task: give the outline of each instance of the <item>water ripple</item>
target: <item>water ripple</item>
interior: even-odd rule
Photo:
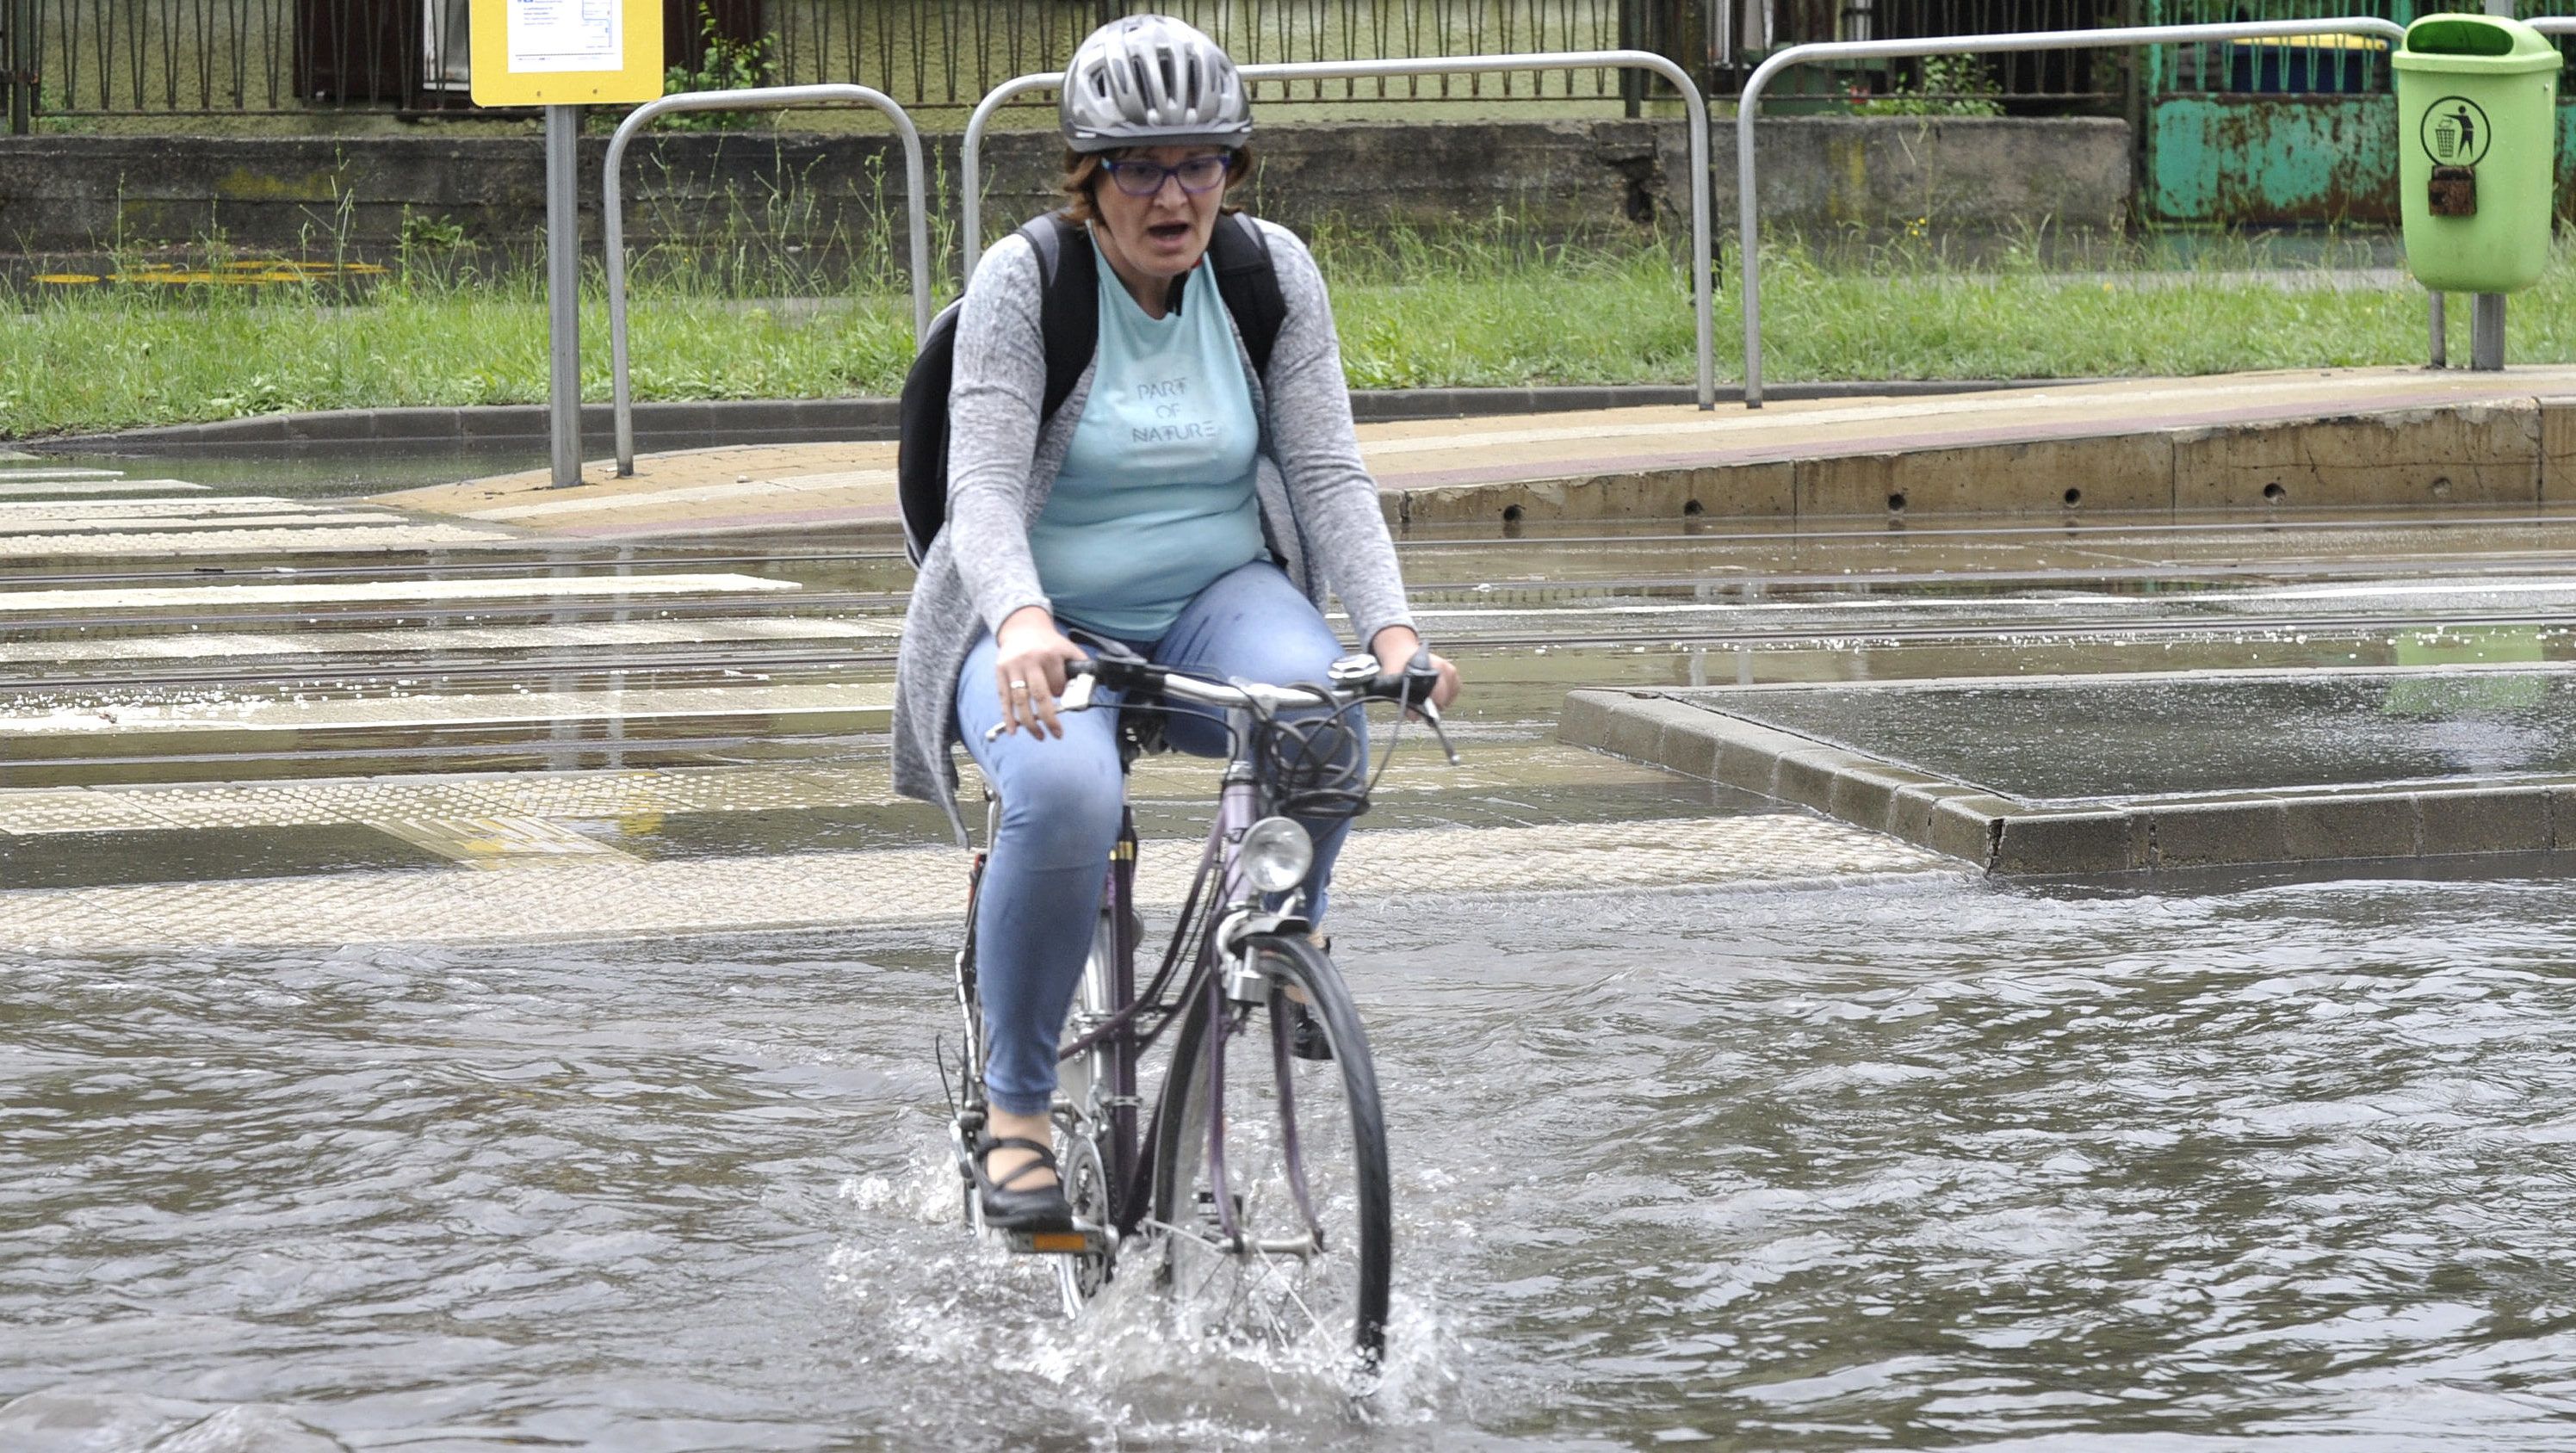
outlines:
[[[1314,1371],[1176,1337],[1152,1287],[1125,1283],[1077,1324],[1052,1316],[1052,1278],[960,1235],[928,1045],[949,1019],[942,945],[880,932],[611,946],[18,960],[0,983],[0,1399],[0,1447],[206,1453],[551,1446],[614,1449],[896,1446],[1984,1448],[2112,1450],[2558,1448],[2576,1411],[2576,1110],[2563,1043],[2576,1009],[2576,911],[2556,882],[2271,884],[2197,894],[2012,891],[1948,882],[1833,890],[1362,908],[1336,927],[1379,1046],[1399,1160],[1401,1355],[1377,1408],[1358,1418]]]

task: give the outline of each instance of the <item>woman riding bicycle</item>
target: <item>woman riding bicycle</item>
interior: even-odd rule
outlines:
[[[1286,307],[1266,372],[1257,373],[1206,259],[1225,193],[1249,172],[1250,104],[1233,63],[1206,35],[1171,17],[1144,14],[1105,24],[1078,47],[1060,94],[1069,219],[1100,264],[1095,357],[1059,408],[1043,418],[1048,373],[1039,257],[1018,235],[988,251],[969,282],[954,338],[947,523],[925,554],[903,629],[893,729],[896,789],[943,805],[962,840],[951,746],[963,741],[1001,802],[976,914],[990,1119],[975,1168],[985,1224],[1015,1230],[1061,1229],[1072,1221],[1049,1143],[1059,1039],[1083,966],[1124,804],[1115,710],[1057,713],[1069,663],[1090,654],[1065,633],[1070,626],[1166,666],[1271,684],[1322,681],[1343,650],[1321,615],[1328,588],[1385,674],[1402,671],[1421,651],[1373,481],[1359,456],[1328,298],[1311,255],[1288,230],[1260,222]],[[1206,756],[1226,752],[1222,719],[1174,707],[1164,725],[1169,745]],[[1318,920],[1347,819],[1315,823],[1309,911]],[[1455,669],[1436,657],[1440,706],[1457,692]]]

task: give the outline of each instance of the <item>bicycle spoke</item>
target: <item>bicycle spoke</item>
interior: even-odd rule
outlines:
[[[1180,1121],[1160,1141],[1174,1163],[1158,1167],[1157,1219],[1173,1227],[1163,1252],[1180,1315],[1216,1334],[1308,1357],[1373,1359],[1382,1338],[1390,1229],[1373,1077],[1346,1002],[1332,1000],[1346,1057],[1306,1061],[1291,1054],[1286,986],[1309,972],[1330,976],[1329,963],[1281,963],[1266,1002],[1249,1006],[1201,1004],[1183,1028],[1164,1112]],[[1331,976],[1323,995],[1340,995],[1338,976]]]

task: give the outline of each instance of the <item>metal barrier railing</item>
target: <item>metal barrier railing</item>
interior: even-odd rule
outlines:
[[[905,151],[908,236],[912,298],[917,341],[926,333],[932,317],[924,155],[917,129],[900,104],[872,88],[847,83],[686,93],[666,96],[638,107],[621,122],[608,145],[603,174],[603,233],[611,330],[613,407],[617,476],[632,475],[634,455],[628,347],[626,270],[622,210],[622,158],[633,137],[663,115],[690,111],[772,110],[835,105],[867,105],[884,112],[893,122]]]
[[[1767,58],[1745,85],[1738,108],[1737,135],[1744,346],[1744,402],[1749,409],[1762,406],[1759,271],[1759,206],[1756,188],[1755,123],[1762,90],[1779,71],[1804,62],[1989,52],[2134,47],[2168,43],[2345,34],[2375,35],[2395,43],[2403,38],[2404,28],[2392,20],[2367,16],[2226,24],[2129,27],[2082,31],[2011,33],[1893,41],[1815,43],[1788,47]]]
[[[1679,65],[1660,55],[1634,50],[1250,65],[1238,68],[1248,82],[1555,69],[1640,69],[1664,76],[1682,96],[1688,113],[1699,407],[1713,409],[1715,396],[1708,115],[1699,88]],[[975,107],[961,140],[960,195],[962,278],[970,278],[980,259],[980,153],[983,134],[997,111],[1017,94],[1060,86],[1063,72],[1022,75],[995,88]]]

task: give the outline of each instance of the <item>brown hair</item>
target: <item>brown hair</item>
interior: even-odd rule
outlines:
[[[1120,159],[1145,148],[1124,148],[1108,153],[1083,153],[1067,148],[1064,155],[1064,176],[1060,187],[1068,199],[1064,212],[1070,221],[1087,225],[1098,217],[1093,203],[1094,191],[1104,174],[1101,163],[1104,158]],[[1255,159],[1249,146],[1233,150],[1223,186],[1223,195],[1227,196],[1249,176]],[[1221,212],[1240,210],[1230,203],[1221,202]]]

